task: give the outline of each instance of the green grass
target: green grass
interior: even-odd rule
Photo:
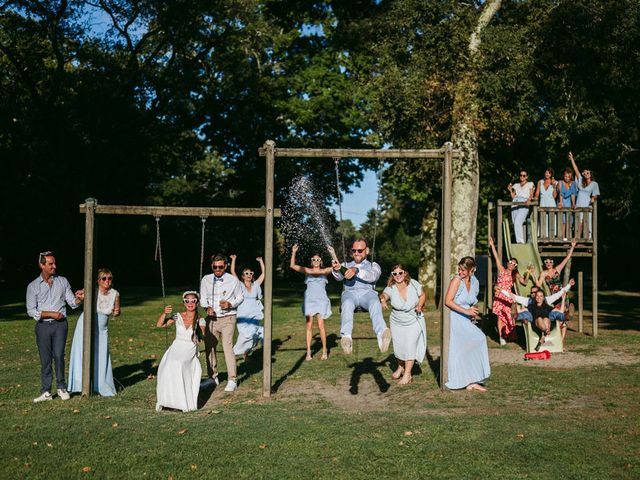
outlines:
[[[437,358],[424,363],[411,386],[400,388],[390,379],[392,356],[378,352],[367,316],[357,315],[354,355],[346,357],[336,345],[340,322],[334,297],[334,314],[327,322],[332,350],[328,361],[304,362],[304,321],[300,312],[300,290],[278,288],[274,311],[273,397],[268,401],[262,398],[261,350],[239,368],[240,388],[233,396],[217,391],[197,413],[154,412],[156,367],[167,345],[164,331],[153,326],[162,300],[144,296],[143,292],[123,293],[123,315],[109,323],[114,375],[123,387],[117,397],[61,400],[36,405],[30,401],[39,391],[39,364],[31,320],[23,313],[22,292],[2,293],[0,312],[0,392],[1,427],[0,456],[2,478],[227,478],[639,478],[640,470],[638,349],[640,336],[632,318],[607,317],[597,337],[569,332],[569,349],[586,360],[601,355],[603,362],[567,367],[558,363],[524,363],[518,345],[504,347],[515,358],[511,364],[493,364],[488,394],[440,392],[436,382]],[[626,301],[636,310],[636,297],[605,296],[612,312],[622,312]],[[438,347],[438,326],[435,312],[427,316],[430,347]],[[170,299],[177,305],[179,297],[173,294]],[[489,339],[490,348],[498,350],[494,341]]]

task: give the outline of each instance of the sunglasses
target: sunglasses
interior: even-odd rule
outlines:
[[[224,266],[221,266],[213,265],[212,268],[214,270],[223,270],[227,267]]]
[[[186,298],[182,301],[186,304],[195,304],[199,301],[195,298]]]
[[[547,264],[552,264],[555,262],[552,260],[545,260],[544,263]]]
[[[518,264],[519,263],[512,261],[507,262],[512,265],[517,266]]]
[[[392,272],[392,275],[395,276],[399,276],[404,275],[405,272],[403,271],[399,271],[395,272]]]
[[[312,258],[311,261],[314,262],[321,262],[321,259],[319,258]]]
[[[521,174],[518,176],[522,177],[526,177],[529,175],[525,174]]]
[[[583,175],[590,175],[591,173],[590,171],[586,170],[584,172],[583,170]]]
[[[52,256],[54,254],[50,251],[39,252],[39,262],[42,263],[44,258],[44,257],[48,256]]]
[[[351,253],[362,253],[366,250],[364,249],[358,249],[352,248],[351,251]]]
[[[100,280],[105,281],[112,281],[113,279],[113,277],[111,276],[104,276],[100,278]]]
[[[248,275],[246,276],[254,275],[254,272],[250,271],[247,271],[242,274],[244,275]]]

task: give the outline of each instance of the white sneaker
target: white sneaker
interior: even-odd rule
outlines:
[[[57,389],[58,396],[62,399],[61,400],[65,401],[70,399],[70,395],[66,389]]]
[[[155,409],[157,413],[158,412],[162,411],[162,407],[163,408],[159,403],[156,403]]]
[[[378,336],[378,342],[380,351],[384,353],[384,352],[388,351],[391,340],[391,332],[389,328],[385,328]]]
[[[224,390],[226,392],[234,392],[237,388],[237,383],[235,380],[231,379],[227,381],[227,383]]]
[[[45,401],[49,401],[53,398],[50,392],[47,391],[47,392],[42,393],[41,395],[36,398],[35,397],[32,402],[37,403]]]
[[[499,342],[500,345],[503,346],[507,344],[506,340],[504,338],[500,337]]]
[[[340,344],[345,354],[351,354],[352,352],[352,340],[351,336],[346,335],[341,337]]]

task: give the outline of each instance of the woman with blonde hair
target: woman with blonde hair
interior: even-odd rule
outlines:
[[[93,391],[103,396],[116,396],[116,391],[113,378],[111,358],[109,350],[108,331],[108,322],[110,314],[115,317],[120,314],[120,297],[118,291],[112,288],[113,274],[108,268],[100,268],[97,275],[98,291],[96,305],[96,315],[94,323],[93,374]],[[82,313],[76,324],[71,349],[69,369],[69,392],[82,392],[83,343],[84,317]]]
[[[425,321],[422,312],[426,298],[421,284],[415,280],[411,279],[409,272],[400,264],[396,264],[393,268],[387,282],[387,286],[380,295],[381,304],[383,309],[389,309],[388,301],[391,307],[390,324],[394,353],[398,366],[392,375],[393,379],[400,379],[399,384],[404,385],[412,382],[412,369],[415,362],[421,363],[424,359],[426,354],[427,337]]]

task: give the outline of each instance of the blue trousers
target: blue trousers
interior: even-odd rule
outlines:
[[[374,332],[378,335],[384,331],[387,327],[383,317],[381,305],[378,296],[374,290],[371,289],[353,290],[344,290],[341,297],[341,336],[351,336],[353,329],[354,310],[358,307],[368,311],[371,319]]]
[[[36,343],[38,348],[41,365],[41,393],[48,392],[51,390],[52,382],[52,360],[55,364],[56,378],[58,389],[66,389],[64,354],[66,339],[67,341],[68,323],[65,319],[61,321],[38,321],[35,326]]]

